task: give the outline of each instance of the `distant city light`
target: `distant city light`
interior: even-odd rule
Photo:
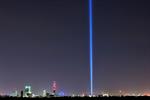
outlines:
[[[65,94],[62,90],[59,94],[59,96],[65,96]]]

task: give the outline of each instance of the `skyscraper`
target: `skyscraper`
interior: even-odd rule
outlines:
[[[56,81],[53,81],[52,87],[52,91],[53,95],[56,95],[56,87],[57,89],[56,85]]]
[[[23,97],[23,91],[22,89],[20,96],[21,97]]]
[[[25,86],[25,97],[31,97],[32,96],[31,87],[32,86]]]
[[[46,97],[47,95],[47,91],[45,90],[43,90],[43,97]]]

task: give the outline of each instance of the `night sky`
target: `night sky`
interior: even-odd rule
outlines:
[[[63,91],[67,93],[76,93],[89,92],[90,87],[89,70],[89,38],[88,5],[88,0],[1,0],[0,3],[0,93],[8,93],[14,90],[18,90],[21,91],[25,85],[31,85],[34,93],[42,93],[42,89],[47,89],[50,93],[52,81],[56,81],[58,86],[58,91]],[[150,35],[150,4],[149,0],[94,0],[93,19],[93,47],[94,55],[93,53],[94,81],[94,92],[99,93],[102,91],[106,91],[116,93],[120,90],[127,92],[136,92],[150,91],[149,83],[150,84],[149,76],[150,77]]]

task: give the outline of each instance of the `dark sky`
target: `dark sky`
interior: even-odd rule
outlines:
[[[50,91],[52,82],[56,81],[58,86],[58,90],[68,93],[80,93],[89,91],[89,46],[88,11],[88,0],[2,0],[0,3],[0,71],[0,92],[5,93],[15,90],[22,90],[26,84],[32,86],[34,93],[42,93],[43,88]],[[94,17],[93,15],[94,25],[94,34],[93,36],[94,40],[93,44],[94,44],[94,91],[97,93],[102,91],[117,92],[120,90],[128,92],[133,91],[143,92],[144,91],[149,91],[150,77],[149,70],[150,72],[150,28],[150,4],[149,0],[94,0]]]

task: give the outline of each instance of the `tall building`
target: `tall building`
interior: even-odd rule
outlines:
[[[47,95],[47,91],[45,90],[43,90],[43,97],[46,97]]]
[[[31,87],[32,86],[25,86],[25,97],[31,97],[32,96]]]
[[[57,89],[56,85],[56,81],[53,81],[52,88],[52,93],[55,97],[56,93],[56,87]]]
[[[23,91],[22,89],[20,96],[21,97],[23,97]]]

